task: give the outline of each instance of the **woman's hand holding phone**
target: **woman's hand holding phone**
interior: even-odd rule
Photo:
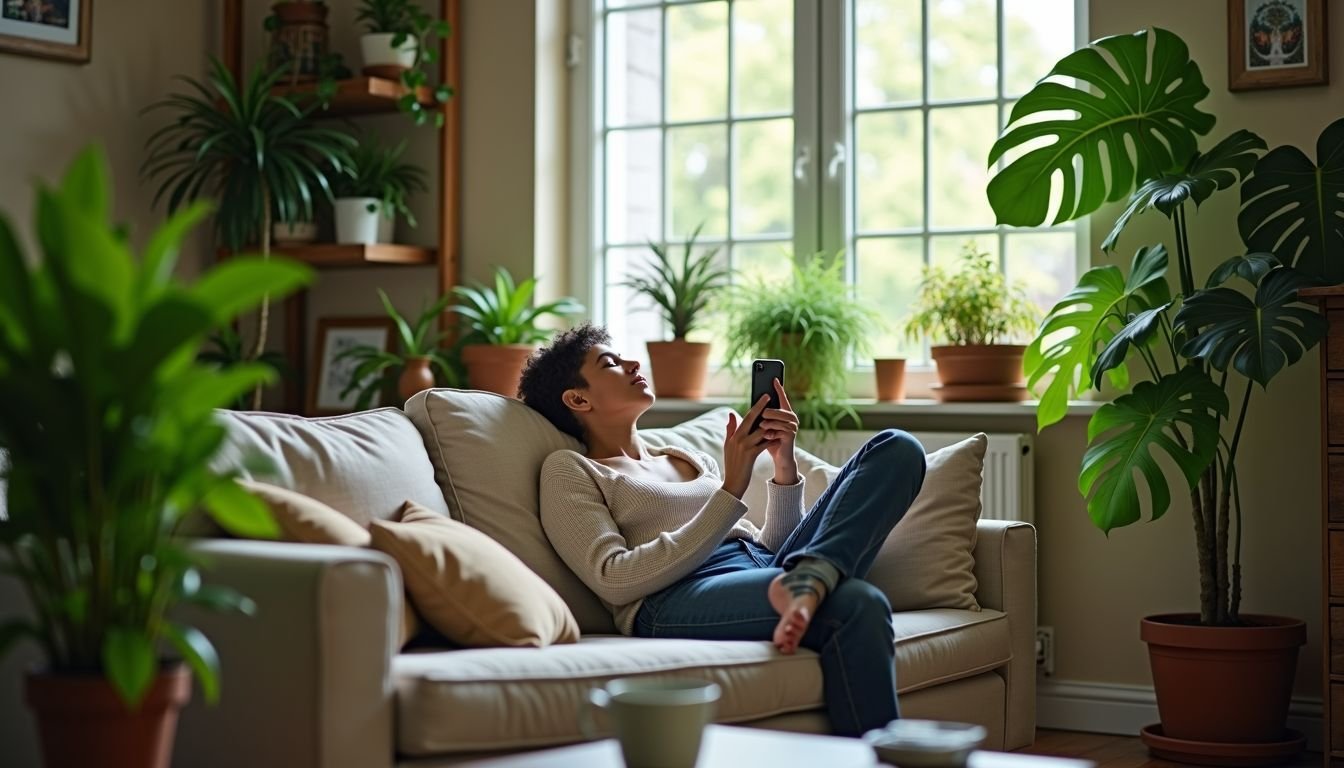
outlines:
[[[796,458],[794,450],[799,423],[796,413],[792,411],[790,402],[780,381],[776,378],[773,383],[780,405],[778,409],[765,408],[763,412],[759,430],[767,438],[766,449],[774,460],[775,473],[774,482],[779,485],[791,485],[797,482],[798,476]]]
[[[736,413],[729,413],[723,448],[724,463],[723,470],[723,489],[740,500],[749,487],[756,458],[767,448],[769,443],[765,429],[750,430],[749,426],[765,411],[770,397],[763,395],[753,405],[739,423]]]

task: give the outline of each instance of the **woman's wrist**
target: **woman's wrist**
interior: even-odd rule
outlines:
[[[799,480],[799,475],[796,460],[791,456],[775,463],[775,468],[773,481],[777,485],[795,485]]]

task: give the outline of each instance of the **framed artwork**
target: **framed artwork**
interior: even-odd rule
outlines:
[[[306,412],[311,415],[330,415],[350,412],[354,407],[356,392],[342,398],[341,393],[350,382],[356,361],[336,359],[342,352],[357,346],[368,345],[383,351],[391,351],[394,331],[391,319],[386,317],[358,317],[354,318],[322,318],[318,320],[314,363],[309,382]],[[381,404],[376,396],[370,404],[373,408]]]
[[[1229,91],[1328,84],[1328,49],[1325,0],[1228,0],[1229,60]]]
[[[0,0],[0,52],[16,53],[86,64],[90,59],[91,13],[92,0]]]

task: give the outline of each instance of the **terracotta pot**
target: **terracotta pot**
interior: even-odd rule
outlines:
[[[516,397],[523,367],[535,348],[531,345],[501,345],[474,344],[462,346],[462,360],[467,369],[468,385],[473,389],[498,393],[510,397]]]
[[[905,378],[906,360],[902,358],[875,358],[874,364],[877,386],[876,400],[884,402],[897,402],[905,399]]]
[[[288,69],[287,75],[297,81],[307,81],[316,79],[319,73],[319,63],[328,52],[329,36],[326,21],[328,9],[324,3],[310,2],[278,2],[272,8],[278,23],[272,34],[270,57],[271,66],[278,68],[283,67]]]
[[[935,345],[930,348],[931,355],[936,365],[939,380],[942,385],[1012,385],[1024,382],[1023,363],[1025,345]]]
[[[796,358],[793,352],[801,346],[803,334],[799,333],[784,333],[779,336],[779,357],[785,364],[785,375],[784,382],[786,391],[791,401],[800,401],[810,392],[811,382],[810,373],[802,370],[798,365],[794,364]]]
[[[404,401],[421,391],[435,387],[436,382],[430,364],[430,358],[425,356],[408,357],[404,362],[403,370],[398,380],[398,395]]]
[[[1304,621],[1278,616],[1242,614],[1247,627],[1200,627],[1197,614],[1165,614],[1143,618],[1140,635],[1148,647],[1163,736],[1189,742],[1240,743],[1255,744],[1283,741],[1299,648],[1306,640]]]
[[[135,713],[129,710],[103,675],[66,675],[30,673],[25,678],[25,701],[34,714],[46,768],[72,768],[97,765],[106,768],[169,768],[178,713],[190,698],[191,676],[185,665],[177,664],[162,670]]]
[[[659,397],[697,399],[704,397],[708,368],[708,362],[711,344],[704,342],[693,342],[682,340],[647,342],[654,393]]]

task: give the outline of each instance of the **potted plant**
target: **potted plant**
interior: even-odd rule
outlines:
[[[207,338],[207,346],[197,354],[196,361],[213,366],[223,373],[236,366],[254,362],[271,368],[277,380],[288,374],[288,365],[283,355],[273,350],[268,350],[254,361],[250,361],[243,337],[230,325],[223,325]],[[236,410],[246,410],[249,406],[251,392],[236,398],[224,407]]]
[[[282,296],[308,281],[310,270],[289,261],[248,256],[232,258],[186,286],[171,278],[183,239],[210,211],[200,202],[175,214],[151,236],[143,253],[134,256],[121,227],[114,224],[105,160],[100,150],[88,149],[75,158],[58,189],[40,189],[36,205],[41,258],[25,258],[7,218],[0,214],[0,453],[9,455],[4,473],[7,514],[0,517],[0,542],[5,572],[17,578],[34,610],[31,616],[11,615],[0,619],[0,654],[22,639],[40,647],[46,665],[25,677],[25,697],[35,717],[46,765],[168,766],[177,710],[188,700],[193,674],[208,701],[219,697],[218,656],[206,636],[175,618],[174,607],[184,603],[251,611],[251,603],[233,591],[201,583],[200,564],[175,531],[188,513],[202,507],[229,531],[248,536],[275,536],[277,529],[265,506],[210,464],[226,433],[213,412],[274,375],[269,367],[251,362],[220,371],[193,358],[206,336],[269,295]],[[163,661],[165,647],[182,661]]]
[[[790,278],[771,282],[759,277],[732,288],[727,299],[726,359],[732,364],[755,358],[781,359],[785,364],[787,389],[803,428],[830,432],[846,417],[858,422],[857,413],[848,404],[847,370],[851,354],[866,355],[870,337],[879,327],[878,315],[853,297],[852,288],[844,278],[844,259],[816,254],[800,264],[789,262]]]
[[[428,191],[422,168],[402,160],[407,145],[405,139],[390,147],[363,136],[357,142],[350,158],[347,173],[332,173],[336,239],[337,243],[361,243],[368,244],[393,242],[395,218],[400,213],[411,227],[415,227],[417,223],[405,200],[410,193]]]
[[[934,386],[935,397],[943,401],[1016,401],[1026,399],[1028,391],[1023,384],[1022,363],[1025,346],[1008,342],[1015,338],[1029,336],[1035,329],[1040,313],[1019,287],[1010,284],[990,255],[967,243],[955,268],[925,266],[923,279],[906,325],[906,334],[911,341],[920,342],[926,337],[941,342],[930,347],[940,383]]]
[[[264,19],[264,29],[272,34],[269,56],[269,63],[272,69],[284,70],[291,84],[313,80],[319,77],[320,64],[327,54],[329,33],[327,22],[328,8],[322,0],[294,0],[277,2],[272,6],[271,13]]]
[[[461,338],[461,359],[466,368],[468,383],[471,388],[515,397],[524,364],[538,343],[549,338],[551,332],[538,326],[538,321],[546,315],[567,318],[584,312],[584,307],[572,298],[566,297],[537,306],[531,306],[536,280],[530,277],[517,285],[507,269],[500,267],[496,271],[493,289],[482,285],[453,287],[452,292],[462,302],[447,308],[461,317],[467,333]]]
[[[211,72],[206,83],[182,75],[178,78],[189,86],[189,92],[175,94],[146,108],[146,112],[166,110],[172,120],[150,136],[140,174],[147,179],[162,179],[154,198],[155,206],[166,197],[169,213],[204,194],[217,198],[216,233],[223,247],[233,252],[259,243],[263,259],[271,256],[272,221],[296,222],[313,220],[313,201],[320,196],[330,200],[332,169],[345,169],[354,140],[347,132],[320,125],[308,117],[318,104],[300,105],[273,90],[283,72],[255,69],[245,88],[240,88],[226,66],[211,58]],[[256,338],[250,344],[247,360],[258,360],[265,351],[269,327],[270,299],[263,296],[259,310]],[[252,408],[260,408],[261,385],[252,394]]]
[[[655,391],[660,397],[681,398],[700,398],[704,395],[710,349],[709,342],[693,342],[686,339],[714,295],[728,285],[729,272],[713,264],[718,247],[693,255],[695,242],[704,224],[693,231],[685,244],[679,265],[674,264],[666,248],[648,242],[656,260],[623,284],[652,300],[658,307],[663,321],[671,327],[673,339],[669,341],[648,341],[647,346]]]
[[[382,288],[378,290],[381,301],[396,330],[396,337],[400,348],[398,352],[387,352],[369,345],[358,345],[342,352],[336,359],[350,361],[353,365],[348,386],[339,394],[343,400],[353,392],[358,392],[355,404],[357,411],[368,408],[376,395],[394,392],[403,402],[422,390],[436,386],[433,368],[437,369],[449,386],[457,386],[460,378],[453,361],[439,346],[448,334],[435,330],[436,324],[452,296],[447,294],[423,310],[412,325],[398,312]]]
[[[1089,161],[1065,195],[1056,222],[1088,215],[1107,200],[1130,199],[1102,246],[1111,252],[1130,219],[1153,207],[1173,221],[1171,250],[1159,242],[1138,248],[1127,275],[1115,265],[1092,268],[1049,313],[1025,354],[1029,386],[1043,386],[1037,420],[1041,429],[1063,418],[1068,399],[1107,380],[1122,393],[1092,416],[1079,484],[1094,524],[1105,531],[1141,520],[1145,500],[1154,520],[1169,509],[1172,489],[1158,459],[1180,468],[1179,493],[1190,493],[1200,587],[1199,612],[1145,617],[1140,636],[1148,642],[1161,723],[1142,732],[1149,747],[1195,760],[1242,756],[1283,757],[1301,749],[1302,739],[1284,729],[1298,649],[1305,639],[1303,621],[1242,611],[1240,541],[1246,531],[1238,490],[1238,449],[1253,394],[1315,345],[1325,332],[1322,318],[1295,295],[1301,286],[1344,280],[1344,262],[1335,249],[1344,234],[1333,191],[1344,185],[1344,170],[1335,159],[1344,154],[1344,119],[1327,126],[1317,141],[1318,162],[1291,145],[1269,151],[1260,136],[1239,129],[1202,152],[1198,138],[1211,132],[1216,119],[1196,106],[1210,93],[1183,40],[1164,29],[1102,39],[1062,59],[1049,74],[1077,78],[1077,88],[1044,78],[1014,106],[1009,125],[990,151],[989,163],[1040,136],[1060,137],[1069,151],[1030,149],[1005,166],[989,183],[988,196],[1001,224],[1037,226],[1046,216],[1052,171],[1072,168],[1076,158],[1109,154],[1109,174]],[[1241,205],[1235,224],[1247,250],[1220,263],[1203,281],[1196,279],[1187,222],[1189,207],[1239,185]],[[1110,63],[1150,60],[1152,76],[1137,79]],[[1076,116],[1064,121],[1046,113],[1067,102]],[[1132,361],[1145,375],[1132,385],[1127,368]],[[1171,251],[1175,253],[1174,293],[1168,278]]]
[[[411,115],[418,126],[429,121],[429,113],[421,102],[420,92],[428,87],[428,76],[423,66],[434,62],[438,55],[430,43],[432,37],[446,38],[451,31],[446,21],[433,19],[415,0],[362,0],[357,12],[357,20],[365,23],[366,33],[361,36],[361,51],[364,65],[362,70],[365,75],[399,81],[408,90],[398,101],[398,109]],[[432,90],[434,102],[441,104],[452,96],[452,89],[442,82]],[[442,111],[434,110],[435,126],[442,127],[444,120]]]

